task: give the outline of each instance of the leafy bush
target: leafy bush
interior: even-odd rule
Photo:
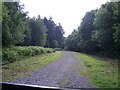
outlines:
[[[17,51],[12,51],[11,49],[7,48],[8,49],[4,49],[2,53],[3,63],[6,63],[15,61],[19,55]]]
[[[55,52],[55,50],[50,48],[45,48],[37,46],[22,46],[24,47],[20,46],[15,47],[5,48],[2,50],[2,52],[3,64],[6,64],[7,63],[16,61],[18,57],[33,56],[47,53]]]

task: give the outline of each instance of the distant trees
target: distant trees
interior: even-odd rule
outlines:
[[[39,15],[37,18],[30,19],[29,22],[29,26],[31,30],[30,34],[31,32],[31,45],[34,46],[44,46],[46,41],[46,30],[47,32],[46,26],[45,26],[43,21],[40,17]]]
[[[68,36],[65,40],[65,48],[69,50],[75,51],[79,51],[78,42],[79,42],[78,35],[78,31],[76,30],[74,30],[71,35]]]
[[[55,37],[58,44],[58,46],[56,47],[60,48],[64,48],[64,38],[63,34],[64,36],[64,31],[61,24],[60,25],[60,22],[58,26],[56,26],[55,31]]]
[[[23,8],[24,9],[22,5],[19,5],[19,2],[4,2],[2,6],[3,6],[2,9],[2,44],[4,47],[14,45],[31,46],[40,46],[52,48],[63,48],[63,42],[64,36],[63,38],[64,31],[61,25],[62,24],[56,25],[54,22],[51,17],[49,20],[47,18],[41,19],[40,15],[37,16],[39,17],[30,18],[28,17],[26,12],[23,12]]]
[[[85,16],[83,18],[81,24],[78,28],[77,30],[73,31],[71,35],[70,34],[66,41],[66,48],[70,50],[79,51],[83,52],[88,53],[96,51],[101,51],[99,50],[106,51],[119,51],[120,49],[120,21],[118,17],[120,14],[119,12],[118,14],[118,5],[120,5],[120,3],[114,2],[115,3],[107,2],[107,3],[103,5],[97,10],[93,10],[89,12],[87,12]]]
[[[95,14],[95,10],[93,10],[91,11],[86,13],[86,14],[82,20],[81,24],[82,25],[78,27],[78,29],[73,31],[71,35],[70,34],[66,41],[66,48],[71,50],[85,52],[89,52],[93,51],[97,48],[95,42],[92,40],[92,36],[94,28],[93,21],[95,17],[94,12]]]
[[[51,16],[49,20],[46,19],[48,18],[44,18],[44,23],[46,26],[47,30],[46,34],[47,32],[47,42],[45,46],[51,48],[63,48],[64,42],[63,44],[64,40],[64,35],[63,37],[64,31],[60,23],[58,24],[60,25],[56,25],[52,19]]]

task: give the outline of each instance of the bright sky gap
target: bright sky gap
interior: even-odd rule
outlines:
[[[57,23],[61,23],[61,25],[62,25],[65,32],[65,35],[63,36],[67,37],[74,29],[78,29],[77,28],[80,24],[81,20],[84,16],[86,12],[99,8],[102,4],[104,4],[109,0],[20,0],[21,4],[24,4],[25,6],[25,11],[28,11],[29,12],[28,16],[31,17],[37,16],[40,15],[42,19],[43,18],[46,17],[49,19],[50,16],[52,16],[52,17],[56,24]]]

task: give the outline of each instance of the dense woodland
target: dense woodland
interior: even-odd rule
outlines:
[[[43,19],[42,20],[39,14],[38,17],[35,17],[31,18],[27,16],[27,12],[25,12],[23,11],[24,7],[25,6],[21,5],[17,2],[6,2],[2,4],[2,19],[3,17],[2,24],[2,44],[4,47],[8,47],[12,45],[21,46],[40,46],[52,48],[63,48],[63,44],[64,36],[63,38],[64,31],[61,24],[59,22],[58,26],[52,19],[52,17],[49,18],[49,21],[46,17]]]
[[[115,55],[119,56],[120,54],[120,20],[119,15],[120,17],[120,13],[119,6],[120,8],[120,3],[116,2],[108,2],[104,4],[98,9],[87,12],[80,23],[79,27],[72,32],[66,39],[64,36],[64,31],[61,24],[56,24],[51,17],[48,19],[45,17],[42,19],[39,14],[37,17],[30,18],[27,14],[29,13],[24,11],[24,5],[20,5],[19,2],[6,2],[2,3],[2,39],[3,53],[3,57],[10,57],[13,53],[13,55],[17,55],[15,53],[11,52],[11,48],[9,51],[3,48],[8,48],[16,46],[39,46],[47,48],[60,48],[62,49],[74,51],[86,53],[98,53],[102,52],[102,54],[109,53],[110,57],[111,56],[117,57]]]
[[[112,52],[113,53],[118,54],[120,55],[119,50],[120,52],[120,16],[120,2],[108,2],[104,4],[98,9],[89,11],[90,12],[86,12],[85,16],[83,18],[81,23],[78,28],[73,31],[71,35],[70,34],[66,40],[66,49],[70,50],[75,51],[86,53],[91,53],[101,52],[109,52],[111,57]]]
[[[6,2],[2,3],[2,56],[3,62],[1,63],[5,64],[13,62],[17,60],[19,60],[24,57],[26,57],[38,55],[54,52],[59,49],[62,48],[60,49],[64,48],[64,35],[63,37],[64,31],[61,24],[56,24],[52,19],[52,17],[51,16],[48,20],[45,16],[44,19],[42,19],[39,14],[37,17],[30,18],[27,14],[29,13],[24,11],[24,5],[20,5],[19,2]]]

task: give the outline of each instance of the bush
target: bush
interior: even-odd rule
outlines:
[[[17,58],[19,55],[17,51],[12,51],[11,49],[7,48],[8,49],[4,49],[2,53],[3,63],[14,62]]]
[[[50,48],[45,48],[37,46],[22,46],[24,47],[20,46],[16,46],[18,47],[14,46],[16,47],[4,48],[2,51],[3,64],[6,64],[7,63],[16,61],[18,57],[33,56],[47,53],[55,52],[55,50]]]

